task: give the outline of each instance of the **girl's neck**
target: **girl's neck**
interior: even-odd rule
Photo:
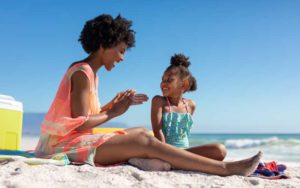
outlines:
[[[180,102],[183,101],[182,95],[177,96],[169,97],[168,98],[169,100],[172,105],[179,106]]]

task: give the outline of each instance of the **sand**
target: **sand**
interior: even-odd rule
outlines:
[[[300,188],[300,168],[288,168],[288,173],[291,177],[290,179],[272,180],[267,180],[259,178],[236,176],[222,177],[213,175],[209,175],[197,172],[185,171],[154,172],[142,171],[135,167],[128,165],[123,165],[111,167],[94,167],[87,165],[78,166],[70,165],[66,166],[40,165],[31,166],[26,164],[21,161],[12,161],[8,163],[0,165],[0,187],[85,187],[144,187],[158,187],[162,188],[173,187],[218,187],[222,188],[245,187],[279,187]]]
[[[65,166],[43,165],[30,166],[19,160],[15,161],[12,161],[5,164],[0,164],[0,187],[73,187],[99,187],[103,188],[108,187],[157,187],[161,188],[174,187],[197,187],[232,188],[236,187],[240,188],[247,187],[271,187],[284,188],[282,187],[296,188],[300,188],[300,167],[288,167],[286,173],[292,177],[290,179],[270,180],[260,179],[262,178],[235,176],[223,177],[196,172],[188,171],[149,172],[141,170],[130,165],[122,165],[111,167],[94,167],[87,165],[78,166],[70,165]],[[36,140],[29,139],[23,143],[23,149],[30,149],[35,144]]]

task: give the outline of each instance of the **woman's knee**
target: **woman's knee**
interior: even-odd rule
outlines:
[[[141,127],[135,127],[133,128],[125,129],[125,133],[126,132],[129,134],[137,134],[146,132],[147,134],[149,131],[149,130],[145,128]]]
[[[227,154],[227,152],[226,147],[222,144],[216,144],[215,147],[217,151],[218,155],[218,159],[217,160],[223,161]]]
[[[157,143],[157,139],[152,135],[148,132],[150,131],[140,131],[140,132],[135,134],[134,137],[134,142],[141,146],[142,147],[152,147]]]
[[[149,133],[149,130],[145,128],[141,127],[138,127],[136,128],[139,133]]]

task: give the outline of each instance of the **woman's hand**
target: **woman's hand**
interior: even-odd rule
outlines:
[[[112,108],[115,104],[119,102],[121,98],[126,91],[121,91],[123,92],[119,92],[110,102],[105,105],[101,107],[101,111],[106,111]]]
[[[126,91],[118,93],[115,98],[111,101],[111,110],[117,114],[118,115],[120,115],[127,111],[130,106],[132,105],[136,105],[141,104],[149,99],[148,98],[145,94],[135,94],[136,91],[134,90],[126,90]]]
[[[132,105],[137,105],[142,104],[142,103],[147,101],[148,99],[147,95],[143,94],[135,94],[130,96],[131,104]]]
[[[130,90],[119,92],[112,100],[109,104],[110,108],[111,108],[122,99],[123,99],[123,97],[127,95],[128,97],[128,94],[131,101],[131,105],[135,105],[142,104],[142,103],[147,101],[148,99],[147,95],[143,94],[136,94],[136,91],[131,89]]]

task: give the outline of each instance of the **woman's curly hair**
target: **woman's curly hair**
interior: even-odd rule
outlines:
[[[93,19],[86,22],[82,31],[81,32],[79,39],[84,50],[88,53],[94,52],[100,48],[100,46],[104,48],[110,48],[115,46],[122,42],[126,43],[128,48],[134,47],[135,41],[135,31],[129,28],[132,26],[132,22],[124,18],[119,15],[115,18],[109,15],[103,14]]]
[[[187,57],[183,54],[176,54],[171,57],[169,68],[168,66],[165,72],[170,70],[173,71],[178,74],[181,80],[183,80],[188,79],[189,83],[189,86],[187,90],[185,91],[195,91],[197,88],[197,82],[195,78],[191,73],[188,68],[190,65],[189,57]]]

